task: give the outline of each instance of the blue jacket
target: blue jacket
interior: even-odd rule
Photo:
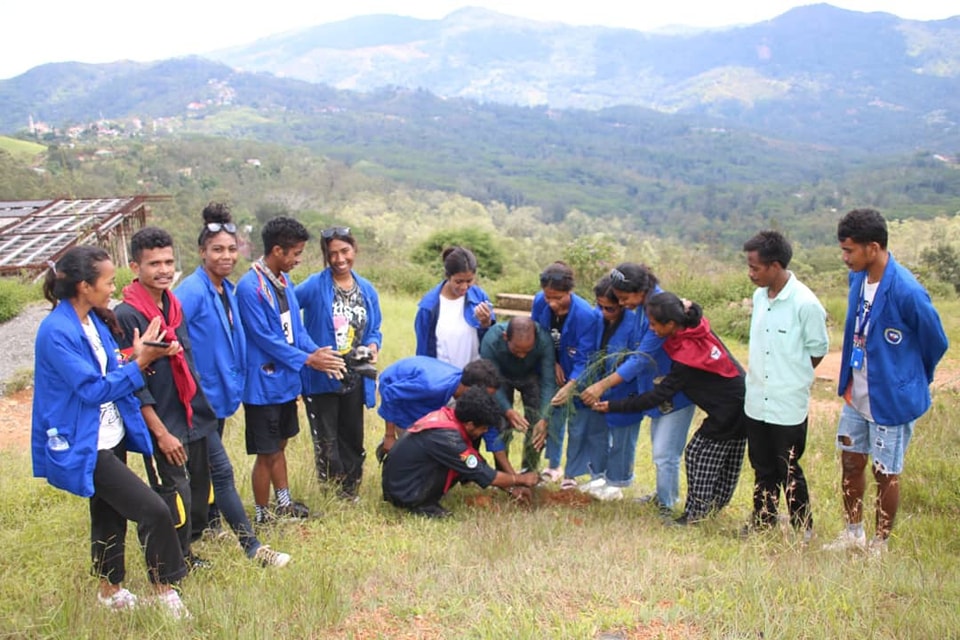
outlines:
[[[380,403],[378,413],[386,421],[392,423],[405,430],[422,417],[445,406],[453,396],[459,385],[462,375],[462,370],[452,365],[427,356],[413,356],[396,361],[382,371],[379,377]]]
[[[192,344],[196,369],[204,392],[219,419],[225,419],[234,414],[241,403],[246,373],[246,342],[237,301],[235,285],[224,279],[222,284],[228,301],[233,322],[232,328],[218,292],[201,265],[177,287],[174,293],[181,303]]]
[[[334,284],[331,271],[328,267],[321,272],[310,276],[302,283],[296,286],[297,298],[303,311],[304,325],[311,339],[319,345],[336,347],[336,338],[332,312],[334,296]],[[366,313],[366,321],[364,333],[359,343],[363,345],[376,344],[378,351],[382,344],[381,322],[382,318],[378,295],[372,283],[353,272],[354,278],[360,288]],[[330,378],[327,374],[305,366],[301,371],[301,379],[304,393],[309,395],[335,392],[340,386],[340,381]],[[363,377],[365,405],[370,409],[375,405],[376,395],[376,381],[369,378]]]
[[[385,369],[378,378],[381,402],[377,412],[385,421],[394,423],[400,429],[407,429],[424,416],[445,406],[453,397],[461,381],[462,369],[428,356],[413,356],[396,361]],[[505,446],[497,428],[489,428],[483,436],[486,449],[491,453],[504,450]]]
[[[935,367],[946,351],[948,344],[939,316],[927,293],[910,272],[895,261],[891,253],[877,290],[870,313],[866,340],[867,372],[870,406],[875,422],[881,425],[899,425],[915,420],[925,413],[931,404],[929,386],[933,381]],[[852,370],[849,365],[856,319],[866,275],[865,271],[849,273],[848,313],[846,318],[838,393],[843,396],[852,379]]]
[[[670,372],[673,363],[662,347],[665,339],[659,338],[649,325],[649,320],[643,309],[637,309],[634,319],[636,325],[634,333],[637,342],[636,353],[625,361],[617,370],[625,381],[636,380],[635,393],[643,394],[653,390],[656,380],[665,376]],[[694,403],[683,393],[679,392],[671,400],[672,409],[681,409]],[[644,411],[643,415],[652,419],[664,415],[659,407]],[[650,295],[663,292],[658,285]]]
[[[115,341],[108,328],[92,312],[89,317],[96,327],[107,356],[106,376],[102,375],[100,367],[71,303],[63,301],[41,322],[35,341],[34,395],[33,402],[31,440],[34,476],[46,478],[51,485],[83,497],[94,495],[93,476],[97,458],[101,404],[113,401],[124,421],[126,449],[133,452],[151,454],[153,450],[149,432],[141,414],[139,401],[133,393],[145,383],[137,364],[119,365],[120,355]],[[49,451],[46,430],[54,426],[71,446],[65,451]]]
[[[602,326],[602,318],[595,309],[575,293],[571,293],[571,302],[569,311],[562,330],[559,353],[557,360],[567,379],[579,380],[583,377],[591,356],[595,353],[598,343],[598,324]],[[533,320],[550,333],[553,314],[541,291],[535,295],[531,313]]]
[[[416,355],[437,357],[436,334],[436,328],[438,320],[440,303],[440,291],[446,281],[443,281],[423,296],[419,303],[414,323],[414,328],[416,339]],[[479,343],[487,330],[480,325],[475,315],[475,309],[481,302],[490,302],[488,297],[482,288],[476,285],[472,285],[465,294],[464,317],[467,324],[477,329]],[[491,311],[491,326],[496,321]]]
[[[247,341],[247,363],[243,402],[256,405],[283,404],[296,398],[301,392],[300,370],[305,366],[306,358],[318,348],[304,328],[295,291],[287,274],[281,274],[286,285],[286,297],[290,311],[291,329],[294,340],[292,345],[286,341],[277,299],[272,287],[265,279],[262,283],[259,275],[252,267],[237,283],[236,293],[242,322]]]
[[[590,379],[582,382],[577,386],[582,389],[596,381],[624,367],[631,354],[637,351],[638,344],[636,333],[637,325],[635,321],[636,311],[627,309],[615,331],[610,337],[603,352],[599,351],[605,326],[601,315],[596,340],[598,350],[591,367],[597,373],[586,376]],[[624,427],[638,424],[643,419],[644,413],[606,413],[606,421],[609,427]],[[637,392],[635,384],[626,381],[613,387],[603,394],[602,400],[617,400],[625,398]],[[596,360],[603,358],[602,362]]]

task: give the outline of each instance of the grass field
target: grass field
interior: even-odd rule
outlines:
[[[439,522],[405,516],[381,500],[377,463],[370,454],[359,505],[344,505],[316,484],[308,433],[300,433],[288,450],[293,493],[325,516],[302,523],[284,523],[263,533],[263,541],[294,556],[289,567],[267,571],[251,564],[230,540],[198,542],[197,551],[215,565],[186,579],[181,586],[194,619],[176,624],[151,608],[116,615],[95,607],[95,580],[89,576],[87,502],[32,479],[27,452],[0,452],[0,549],[0,638],[173,637],[210,638],[607,638],[834,638],[919,639],[960,637],[960,433],[954,421],[960,407],[955,383],[936,389],[933,409],[918,424],[903,478],[902,506],[888,555],[879,558],[821,551],[820,547],[842,528],[839,459],[833,444],[839,405],[831,381],[816,382],[804,468],[809,479],[818,538],[806,548],[789,532],[773,532],[742,541],[736,534],[749,515],[752,473],[746,465],[731,507],[698,527],[666,528],[653,508],[628,501],[524,508],[513,505],[501,491],[457,486],[444,501],[455,517]],[[413,301],[384,297],[384,317],[401,319],[385,327],[384,364],[412,352]],[[253,508],[248,477],[251,460],[244,452],[242,418],[229,420],[226,435],[244,502]],[[647,493],[654,484],[647,428],[643,428],[632,495]],[[129,549],[127,586],[138,595],[148,590],[141,556]],[[373,451],[383,427],[373,410],[367,420],[367,449]],[[955,301],[940,309],[952,337],[957,338]],[[872,533],[873,505],[868,510],[868,535]],[[136,546],[132,528],[127,541]]]
[[[0,150],[5,151],[18,158],[23,159],[31,159],[45,152],[47,149],[44,145],[0,135]]]

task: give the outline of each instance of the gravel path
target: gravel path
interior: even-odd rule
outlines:
[[[49,311],[49,302],[30,304],[16,317],[0,325],[0,395],[4,395],[6,383],[19,373],[26,371],[32,371],[34,364],[34,342],[39,324]]]

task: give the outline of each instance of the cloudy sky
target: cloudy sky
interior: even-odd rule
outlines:
[[[0,42],[0,79],[10,78],[42,63],[69,61],[100,63],[126,59],[148,61],[210,51],[246,43],[270,35],[367,14],[398,14],[427,19],[438,19],[464,6],[481,6],[501,13],[538,20],[551,20],[577,25],[601,25],[650,30],[669,25],[712,27],[758,22],[778,16],[792,7],[811,3],[794,0],[674,0],[628,3],[621,0],[595,0],[576,2],[548,0],[409,0],[398,7],[396,0],[353,0],[349,2],[286,0],[271,0],[260,3],[241,3],[231,0],[168,0],[133,4],[125,0],[56,0],[38,5],[24,0],[6,0],[0,4],[0,24],[4,25],[4,35]],[[960,14],[960,9],[943,0],[835,0],[830,4],[857,11],[882,11],[915,20],[940,19]]]

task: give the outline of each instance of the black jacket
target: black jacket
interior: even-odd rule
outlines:
[[[701,436],[715,440],[731,440],[745,437],[744,409],[745,383],[743,368],[734,360],[740,373],[736,377],[726,378],[714,373],[673,362],[670,372],[647,393],[609,402],[609,412],[637,412],[653,408],[670,399],[678,392],[682,391],[707,414],[698,431]]]

